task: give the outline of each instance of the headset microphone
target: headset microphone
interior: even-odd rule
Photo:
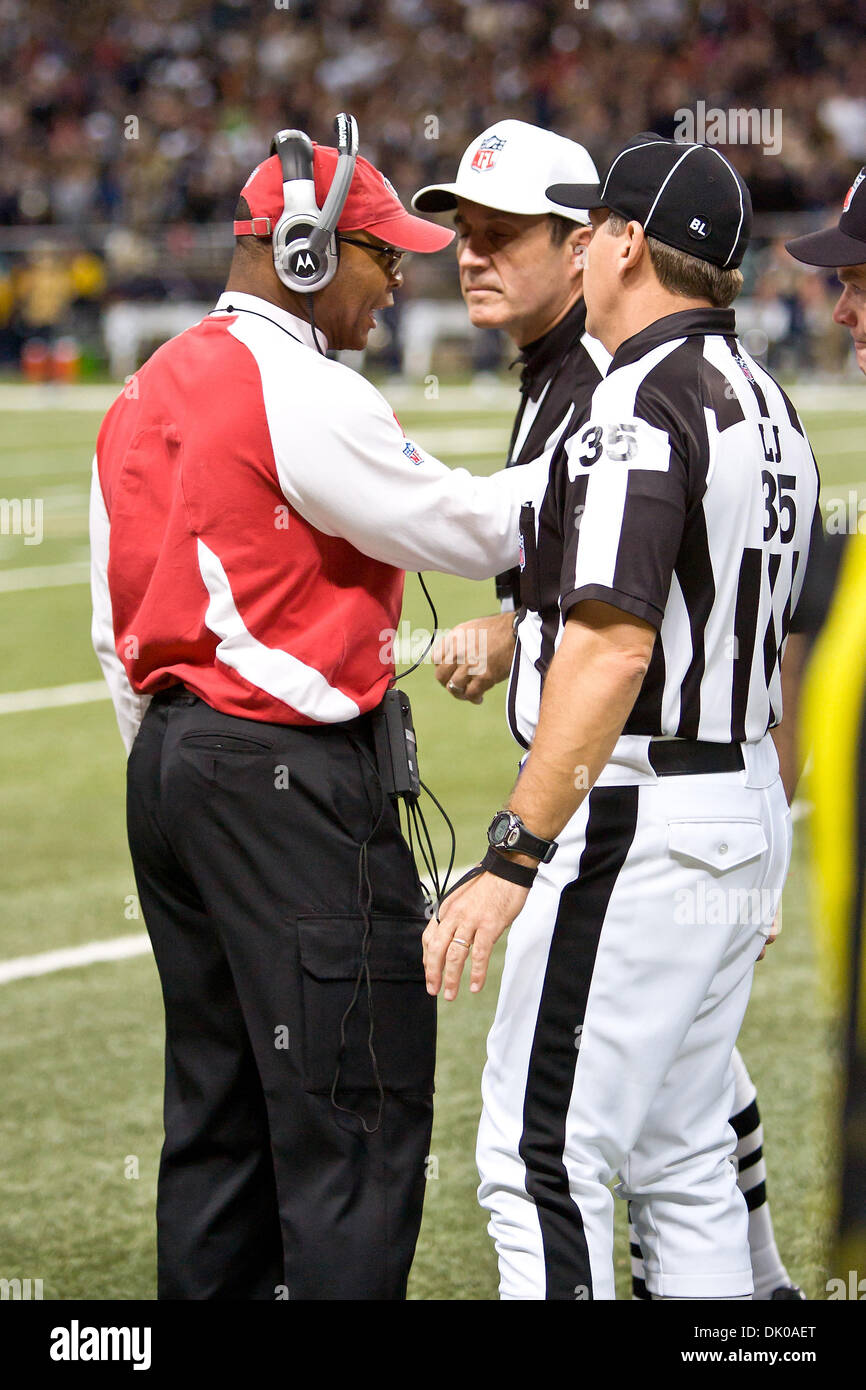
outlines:
[[[312,144],[306,133],[296,130],[282,130],[274,136],[270,152],[279,156],[283,178],[284,209],[273,232],[272,245],[275,270],[281,282],[295,292],[307,294],[323,288],[334,278],[339,262],[336,228],[350,188],[358,151],[358,129],[354,117],[342,112],[335,120],[338,154],[337,167],[322,210],[316,203]]]

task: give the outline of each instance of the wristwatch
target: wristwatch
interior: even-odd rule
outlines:
[[[531,833],[525,826],[519,815],[511,811],[503,810],[495,814],[487,830],[488,843],[492,848],[525,854],[538,860],[542,863],[550,863],[558,847],[558,842],[543,839]]]

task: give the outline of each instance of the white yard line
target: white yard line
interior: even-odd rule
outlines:
[[[17,592],[24,590],[73,585],[89,583],[90,566],[88,561],[81,561],[49,566],[32,566],[0,571],[0,592]]]
[[[0,410],[11,410],[47,412],[58,410],[105,412],[124,388],[122,383],[103,385],[65,385],[55,384],[31,385],[11,383],[0,385]]]
[[[460,455],[467,457],[482,455],[506,455],[510,433],[507,428],[438,427],[426,419],[419,434],[419,442],[434,455]]]
[[[822,502],[826,502],[825,494],[838,497],[843,495],[847,498],[849,491],[860,492],[866,491],[866,480],[857,480],[853,481],[846,481],[832,484],[822,481],[821,498]]]
[[[866,392],[862,383],[855,381],[840,384],[804,382],[786,385],[785,389],[799,413],[804,414],[812,412],[832,411],[841,413],[852,412],[862,412],[866,406]]]
[[[822,458],[830,454],[861,454],[864,448],[864,432],[860,429],[849,428],[845,429],[830,428],[826,430],[820,426],[813,426],[809,432],[814,447],[820,471]]]
[[[87,444],[76,446],[78,456],[75,462],[55,459],[51,463],[47,457],[56,453],[56,445],[41,454],[37,464],[24,458],[4,459],[0,454],[0,476],[4,481],[2,485],[3,494],[8,496],[11,491],[23,491],[23,489],[10,488],[8,480],[14,477],[26,477],[30,479],[57,474],[68,475],[73,472],[86,482],[92,463],[94,439]],[[39,495],[44,495],[44,489],[38,485],[29,490]]]
[[[108,688],[104,680],[98,680],[52,687],[19,691],[0,694],[0,715],[36,711],[110,699]]]
[[[0,984],[100,962],[126,959],[149,953],[152,947],[147,932],[90,942],[77,947],[50,951],[35,955],[19,957],[0,963]]]
[[[423,382],[385,382],[383,393],[393,404],[435,416],[436,409],[463,411],[513,409],[517,396],[517,381],[505,377],[482,383],[441,384],[438,399],[427,399]],[[31,385],[12,383],[0,384],[0,410],[14,410],[48,412],[55,410],[104,412],[123,390],[123,382],[101,385]],[[786,389],[800,412],[862,412],[866,407],[866,391],[860,382],[822,383],[804,381],[787,385]]]

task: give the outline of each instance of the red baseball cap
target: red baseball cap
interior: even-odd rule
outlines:
[[[400,249],[415,252],[433,252],[443,249],[454,239],[455,232],[407,212],[388,179],[366,159],[358,155],[347,199],[337,224],[339,231],[365,230]],[[265,219],[270,224],[254,231],[258,234],[270,235],[283,211],[283,180],[280,160],[276,153],[260,163],[249,176],[239,195],[248,203],[252,220]],[[313,143],[315,195],[319,207],[323,206],[336,170],[338,150]]]

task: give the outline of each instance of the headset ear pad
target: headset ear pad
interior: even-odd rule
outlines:
[[[272,143],[272,152],[279,154],[283,178],[284,209],[273,232],[272,243],[274,266],[279,279],[288,288],[299,293],[309,293],[324,287],[333,278],[338,265],[336,237],[332,237],[324,251],[314,252],[309,245],[310,234],[318,223],[320,211],[316,201],[313,168],[313,148],[308,136],[301,131],[280,131]]]
[[[309,248],[309,237],[314,225],[304,220],[282,219],[274,234],[274,264],[280,279],[292,288],[306,289],[320,286],[323,258]]]

